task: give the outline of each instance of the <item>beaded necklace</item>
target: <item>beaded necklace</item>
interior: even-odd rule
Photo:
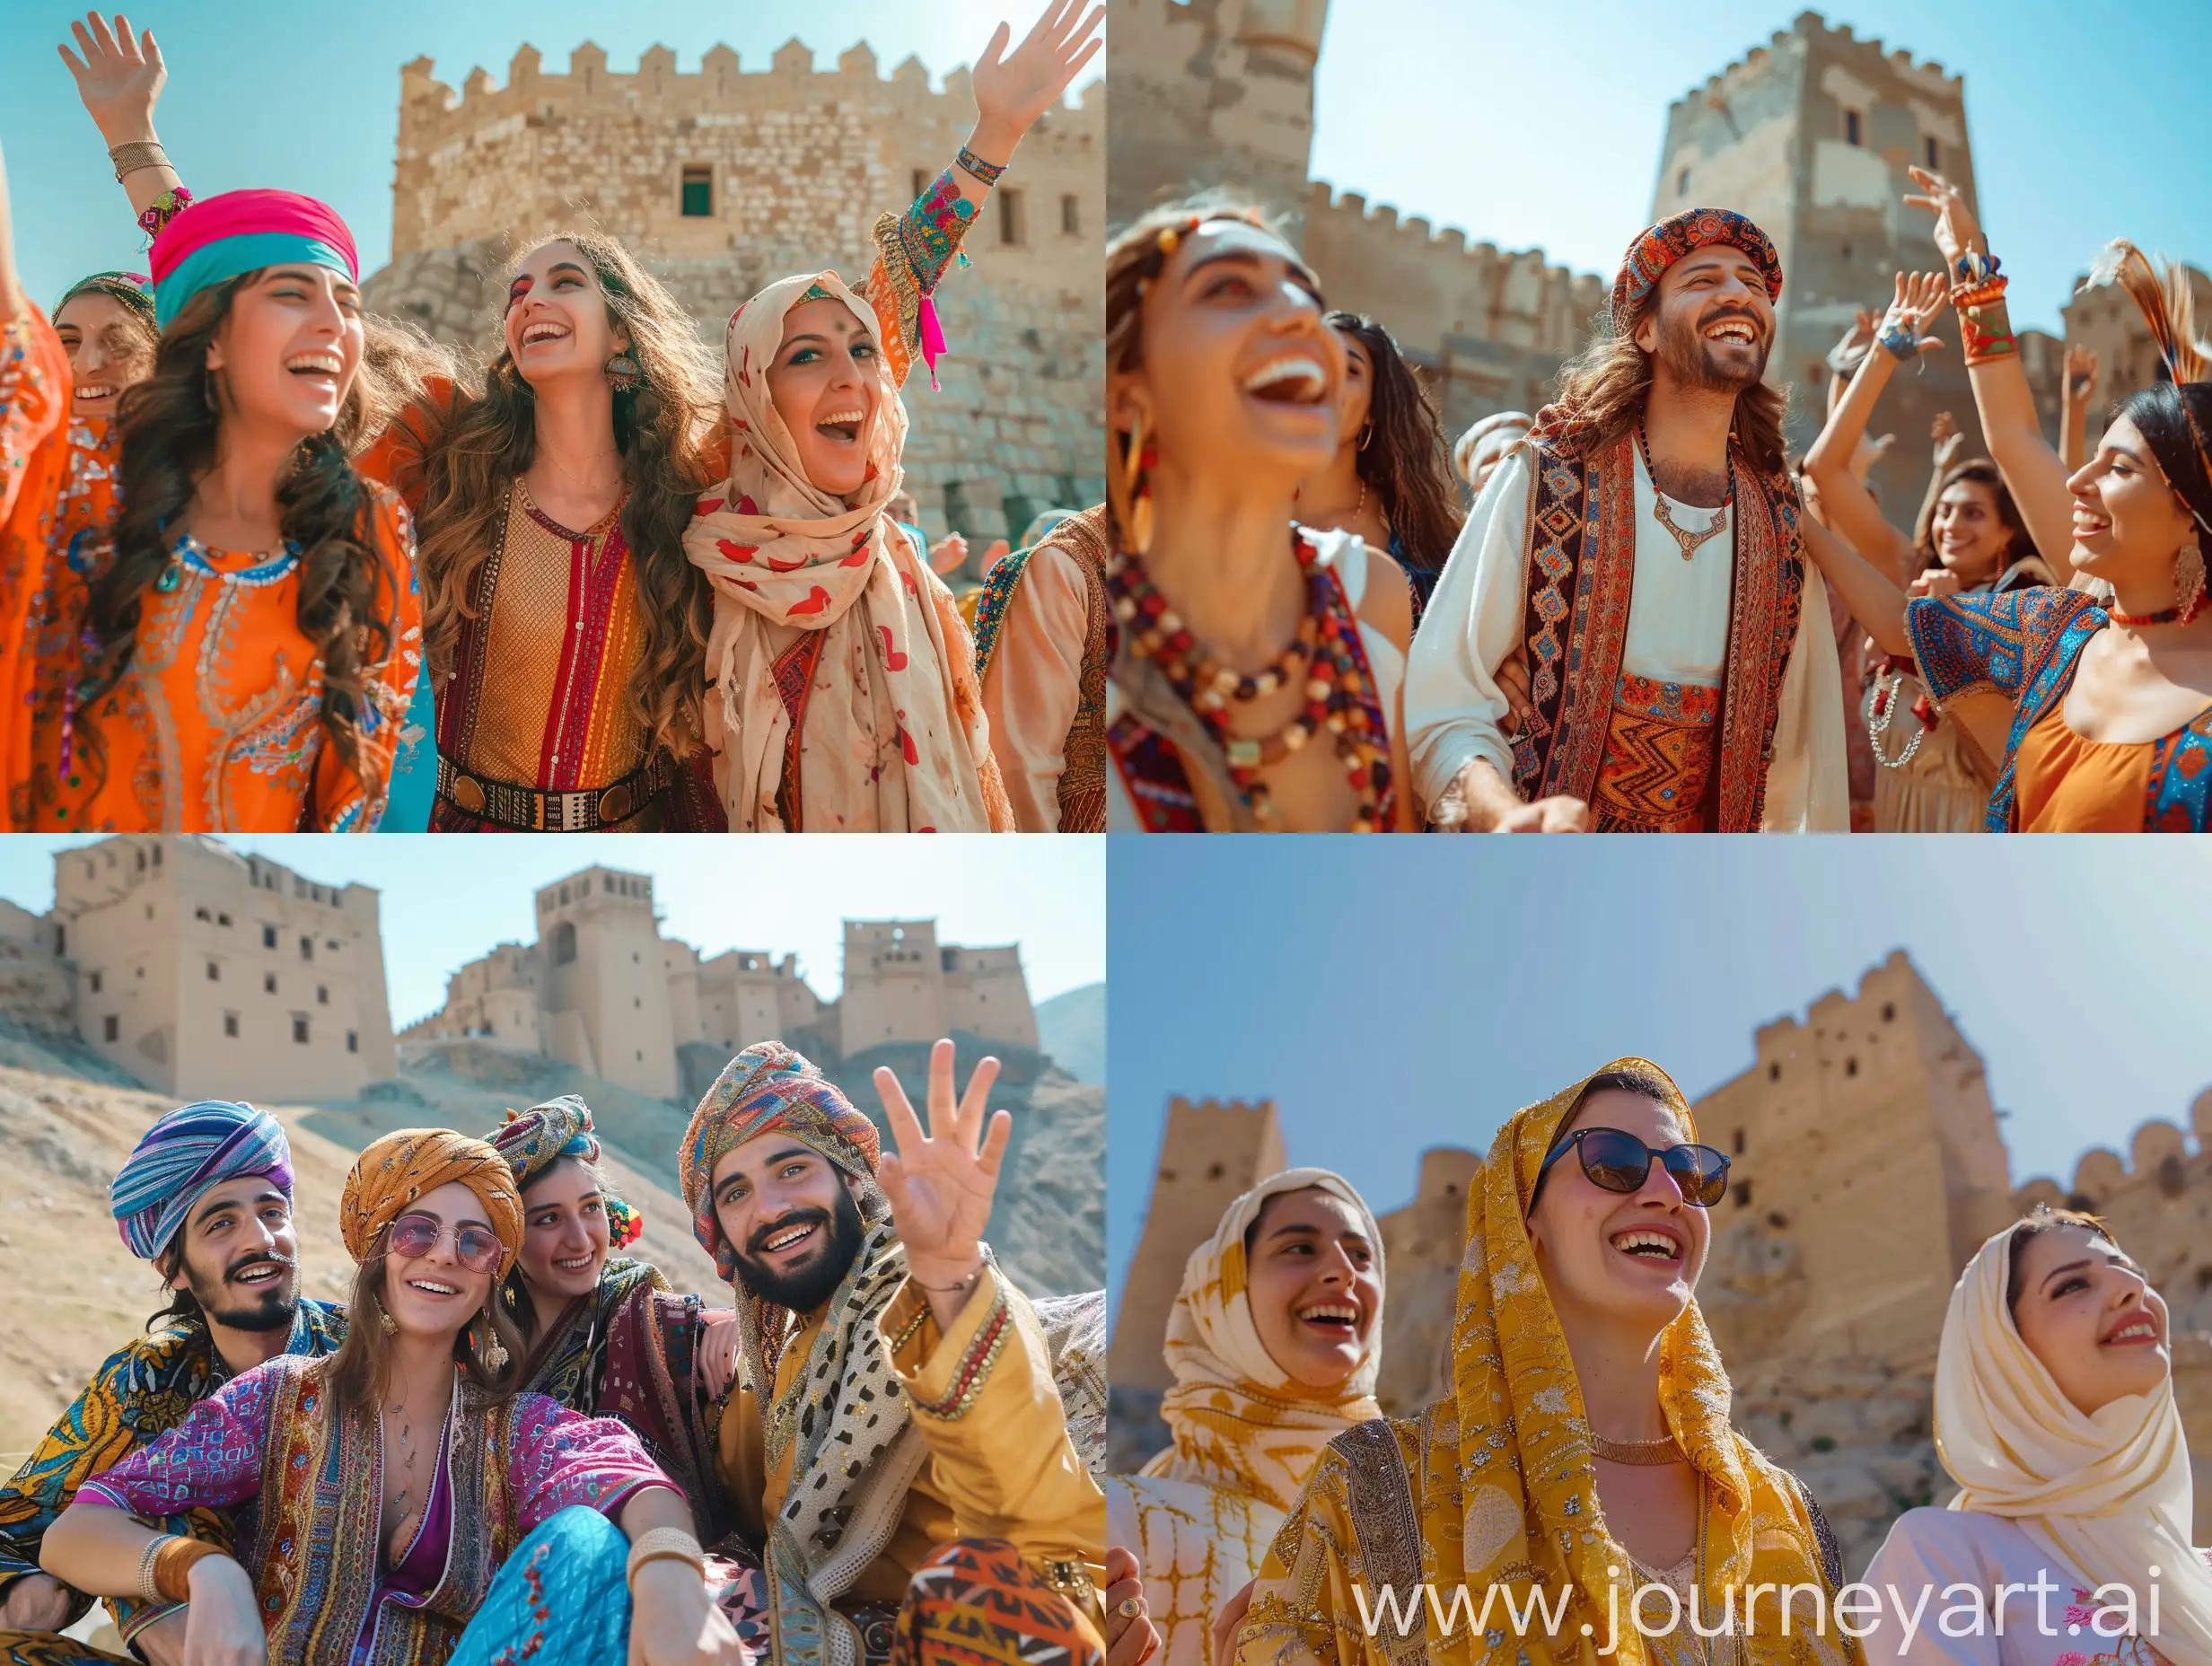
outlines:
[[[1292,642],[1267,670],[1241,677],[1205,653],[1188,627],[1152,583],[1136,555],[1120,549],[1109,561],[1106,578],[1113,609],[1135,656],[1154,662],[1222,749],[1231,779],[1259,820],[1270,821],[1277,815],[1261,773],[1300,750],[1319,730],[1328,730],[1360,804],[1351,831],[1377,832],[1391,783],[1388,741],[1368,714],[1381,704],[1357,641],[1357,625],[1336,576],[1296,524],[1291,527],[1293,555],[1306,580],[1308,607]],[[1231,735],[1227,708],[1270,695],[1289,683],[1300,663],[1307,667],[1303,710],[1275,733],[1262,737]]]

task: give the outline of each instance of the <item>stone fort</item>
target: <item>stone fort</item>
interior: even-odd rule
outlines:
[[[928,1042],[960,1031],[992,1044],[1035,1048],[1039,1032],[1017,945],[963,948],[939,943],[934,921],[845,921],[841,994],[826,1002],[804,981],[794,955],[736,949],[712,955],[661,934],[653,881],[647,875],[594,866],[535,892],[536,941],[501,944],[450,976],[444,1006],[399,1033],[405,1043],[483,1038],[524,1053],[543,1055],[655,1099],[697,1098],[733,1054],[756,1040],[778,1039],[821,1061],[849,1058],[877,1046]]]
[[[1951,1291],[1966,1260],[1984,1240],[2037,1201],[2094,1210],[2146,1269],[2172,1308],[2176,1390],[2192,1447],[2212,1447],[2212,1092],[2191,1107],[2189,1129],[2155,1119],[2136,1129],[2126,1155],[2094,1149],[2080,1159],[2067,1186],[2046,1178],[2011,1187],[2000,1112],[1990,1100],[1983,1062],[1901,951],[1865,973],[1856,993],[1828,992],[1805,1013],[1760,1027],[1749,1066],[1695,1102],[1699,1138],[1732,1155],[1729,1196],[1720,1207],[1698,1298],[1731,1372],[1737,1425],[1810,1486],[1834,1523],[1853,1572],[1864,1567],[1898,1513],[1955,1491],[1936,1458],[1930,1418],[1935,1355]],[[1143,1232],[1127,1274],[1109,1363],[1116,1399],[1115,1468],[1130,1467],[1166,1441],[1156,1402],[1169,1381],[1161,1346],[1184,1260],[1237,1194],[1286,1162],[1272,1101],[1196,1104],[1172,1101]],[[1380,1400],[1391,1415],[1406,1415],[1448,1391],[1447,1351],[1468,1194],[1482,1162],[1474,1151],[1440,1147],[1421,1153],[1413,1199],[1381,1218],[1389,1276]],[[2212,1508],[2212,1478],[2200,1465],[2197,1509]]]
[[[872,227],[880,213],[902,211],[953,157],[977,116],[966,68],[948,71],[938,88],[913,57],[885,75],[865,41],[820,72],[807,46],[791,39],[764,66],[747,68],[727,46],[715,46],[689,74],[663,46],[646,50],[634,72],[610,71],[605,51],[587,41],[571,52],[566,74],[549,73],[535,47],[518,49],[500,86],[478,67],[453,92],[422,57],[402,68],[391,262],[364,285],[371,310],[417,321],[443,339],[496,351],[504,259],[562,228],[596,228],[621,241],[664,282],[718,346],[726,318],[750,294],[786,273],[833,267],[856,285],[873,259]],[[925,373],[908,382],[907,476],[932,538],[955,528],[973,538],[1016,537],[1037,510],[1091,504],[1102,496],[1102,354],[1099,276],[1105,184],[1103,83],[1096,81],[1039,121],[966,240],[972,267],[950,270],[937,297],[950,349],[933,392]]]
[[[1533,410],[1545,401],[1561,363],[1585,345],[1613,274],[1577,274],[1548,262],[1541,250],[1511,251],[1311,178],[1314,74],[1329,15],[1329,0],[1111,0],[1110,73],[1115,93],[1108,203],[1110,232],[1157,203],[1215,187],[1260,203],[1279,216],[1321,277],[1331,305],[1372,314],[1390,328],[1440,400],[1448,436],[1497,409]],[[1649,206],[1652,221],[1690,206],[1723,206],[1746,213],[1774,238],[1786,276],[1768,381],[1790,393],[1792,450],[1809,446],[1825,416],[1830,352],[1861,305],[1886,305],[1894,271],[1932,268],[1936,258],[1925,211],[1904,208],[1908,164],[1935,165],[1976,197],[1962,75],[1807,12],[1670,105]],[[1983,448],[1952,314],[1936,326],[1948,345],[1916,373],[1893,378],[1874,426],[1899,437],[1871,478],[1893,522],[1909,523],[1929,477],[1928,425],[1947,408],[1968,434],[1967,455]],[[2063,346],[2085,344],[2102,358],[2096,409],[2148,383],[2157,373],[2146,330],[2120,292],[2104,288],[2066,305],[2066,341],[2023,329],[2023,356],[2048,434],[2056,439]],[[2212,285],[2196,274],[2200,310],[2212,301]],[[2084,266],[2103,234],[2085,232]]]

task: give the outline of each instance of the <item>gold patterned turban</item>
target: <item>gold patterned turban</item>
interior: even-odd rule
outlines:
[[[341,1226],[347,1247],[357,1263],[365,1260],[386,1227],[430,1192],[452,1181],[464,1184],[483,1205],[490,1225],[504,1247],[500,1276],[512,1268],[524,1237],[522,1201],[506,1159],[488,1143],[446,1129],[407,1129],[389,1134],[364,1149],[347,1178],[341,1200]]]

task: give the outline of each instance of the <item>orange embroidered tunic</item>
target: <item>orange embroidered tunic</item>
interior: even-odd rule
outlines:
[[[15,784],[28,776],[32,713],[40,662],[32,650],[37,599],[48,563],[53,513],[73,449],[62,431],[67,418],[70,382],[68,361],[58,338],[34,308],[29,315],[0,325],[0,824],[13,831],[27,826],[13,802]]]
[[[147,591],[129,668],[90,708],[66,712],[63,693],[83,672],[75,633],[91,591],[113,555],[109,534],[118,507],[113,437],[104,424],[71,423],[38,443],[44,457],[20,455],[16,428],[0,416],[0,466],[39,480],[43,495],[35,504],[19,493],[7,525],[25,543],[23,561],[0,561],[0,627],[34,650],[8,671],[12,699],[4,745],[10,825],[20,830],[152,831],[370,831],[382,811],[395,746],[421,662],[412,519],[394,493],[370,480],[372,532],[384,557],[377,611],[392,621],[392,648],[365,679],[359,776],[329,746],[321,723],[323,662],[297,622],[299,553],[218,551],[182,535],[176,543],[175,588]]]

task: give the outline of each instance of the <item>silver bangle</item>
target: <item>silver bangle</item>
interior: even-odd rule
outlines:
[[[137,1573],[137,1587],[141,1600],[150,1606],[166,1601],[155,1585],[155,1563],[162,1549],[179,1535],[162,1533],[151,1539],[143,1551]]]

